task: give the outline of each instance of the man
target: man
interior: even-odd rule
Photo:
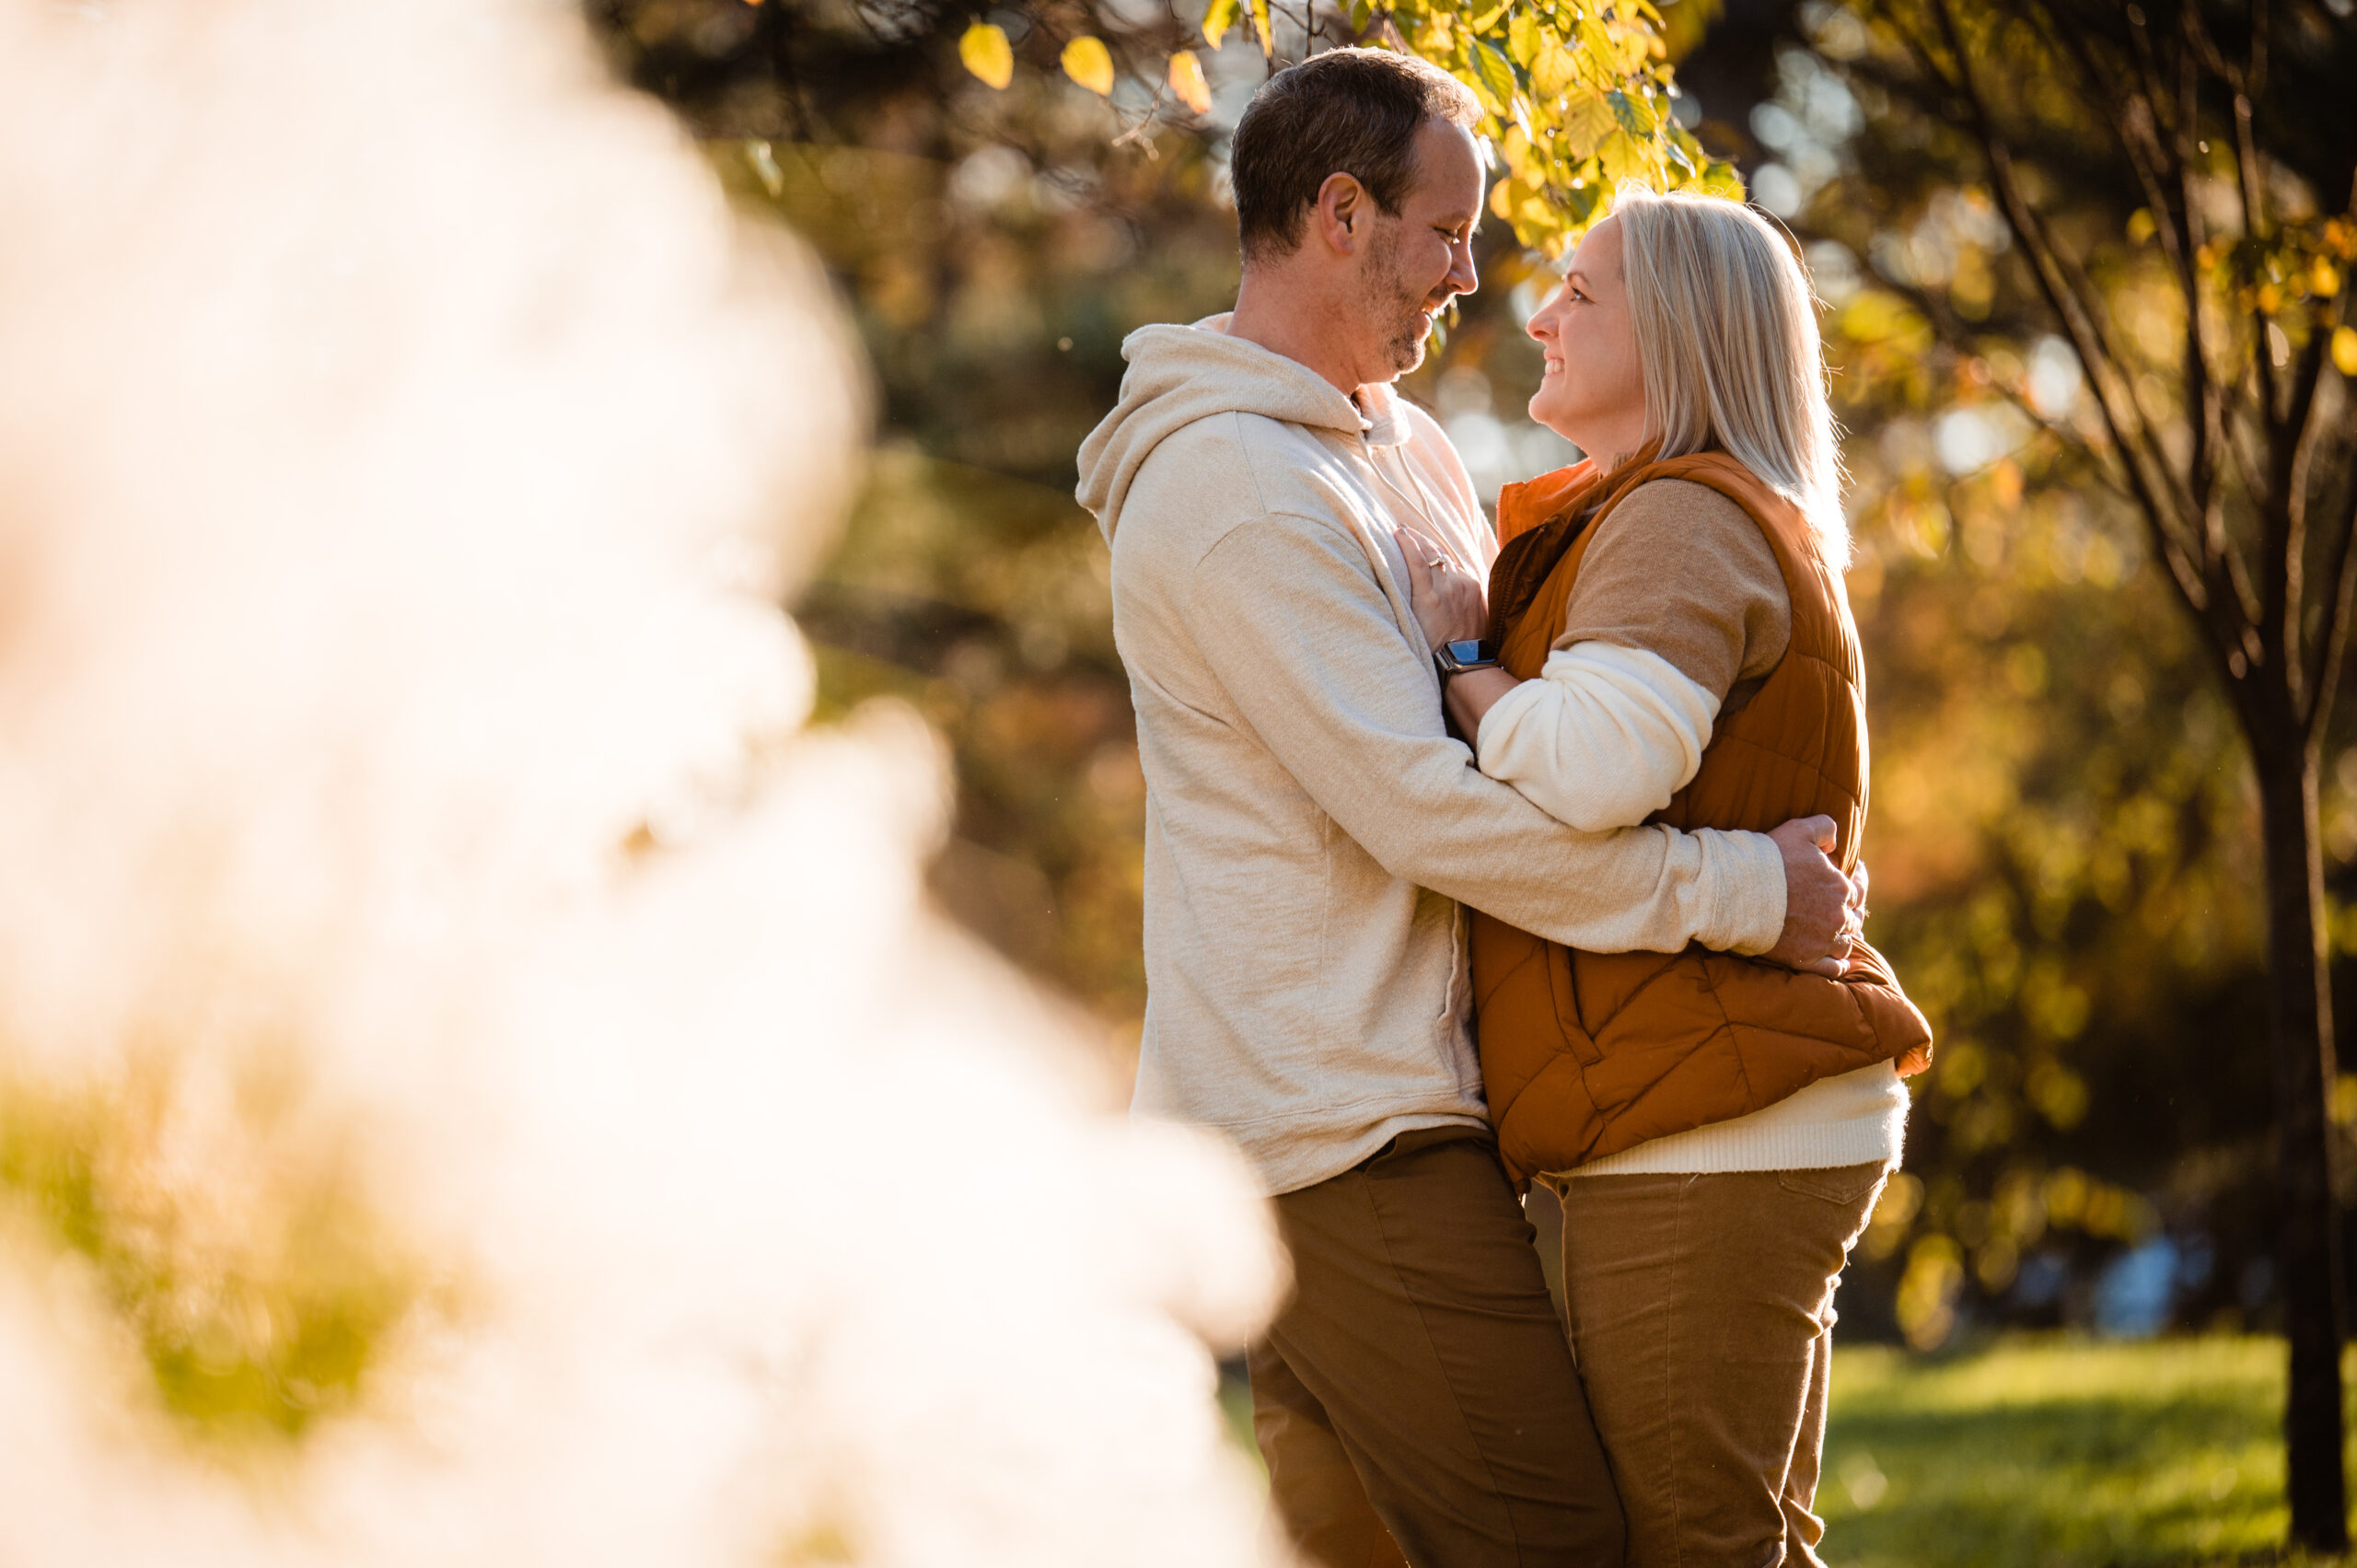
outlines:
[[[1484,192],[1474,99],[1446,74],[1401,55],[1344,49],[1279,73],[1254,98],[1231,152],[1245,273],[1233,316],[1133,333],[1121,402],[1082,448],[1082,494],[1112,547],[1116,639],[1132,680],[1148,791],[1145,934],[1150,992],[1136,1109],[1220,1130],[1258,1167],[1295,1266],[1294,1295],[1250,1357],[1256,1429],[1283,1522],[1306,1556],[1342,1568],[1619,1562],[1620,1509],[1516,1199],[1495,1156],[1472,1045],[1458,900],[1562,942],[1593,950],[1679,950],[1690,941],[1805,965],[1846,952],[1848,884],[1809,840],[1832,825],[1789,824],[1773,837],[1650,829],[1583,836],[1480,774],[1443,726],[1438,675],[1414,617],[1395,528],[1411,528],[1469,572],[1484,575],[1495,550],[1463,466],[1431,420],[1395,396],[1389,383],[1421,361],[1432,318],[1476,283],[1469,247]]]

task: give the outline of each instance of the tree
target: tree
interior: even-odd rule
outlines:
[[[1479,131],[1492,144],[1505,173],[1492,187],[1491,208],[1533,250],[1557,257],[1609,207],[1610,193],[1623,179],[1636,178],[1662,190],[1690,186],[1740,194],[1733,166],[1709,160],[1672,110],[1676,97],[1663,14],[1648,0],[1393,0],[1385,6],[1359,0],[1321,17],[1315,0],[1290,13],[1266,0],[1210,0],[1201,29],[1204,45],[1215,50],[1246,12],[1264,59],[1275,60],[1281,21],[1304,55],[1324,42],[1371,43],[1415,54],[1447,70],[1470,89],[1487,112]],[[1162,110],[1166,91],[1194,116],[1209,112],[1213,101],[1201,60],[1192,49],[1168,47],[1166,36],[1135,38],[1125,52],[1144,81],[1156,83],[1144,120]],[[1014,77],[1014,51],[998,24],[977,19],[960,35],[959,56],[977,77],[1004,88]],[[1057,56],[1065,75],[1100,96],[1111,98],[1119,78],[1111,49],[1092,32],[1070,35]]]
[[[2357,26],[2316,0],[1861,0],[1808,11],[1818,64],[1843,79],[1873,119],[1875,134],[1854,138],[1852,174],[1819,195],[1807,215],[1875,259],[1878,294],[1990,378],[1991,326],[2010,285],[2066,343],[2086,377],[2082,418],[2039,404],[2018,360],[1988,389],[2070,446],[2140,521],[2149,554],[2192,631],[2246,744],[2257,786],[2264,883],[2280,1230],[2276,1252],[2291,1371],[2286,1423],[2293,1539],[2321,1551],[2346,1547],[2340,1353],[2344,1325],[2329,1094],[2336,1083],[2317,766],[2346,659],[2357,573],[2357,439],[2347,383],[2357,375],[2357,330],[2348,323],[2345,271],[2357,258],[2357,124],[2346,95],[2357,74]],[[1953,205],[1945,230],[1922,202],[1931,169]],[[1992,231],[1980,244],[1945,245],[1942,235],[1980,223]]]

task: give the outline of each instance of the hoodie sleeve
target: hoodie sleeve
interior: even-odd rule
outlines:
[[[1361,546],[1329,521],[1275,512],[1227,530],[1196,564],[1188,584],[1188,621],[1208,664],[1260,741],[1335,822],[1390,873],[1554,940],[1593,951],[1678,951],[1692,940],[1721,950],[1764,953],[1780,938],[1785,912],[1782,854],[1765,836],[1703,830],[1688,835],[1658,825],[1585,834],[1553,819],[1513,790],[1479,773],[1466,747],[1445,734],[1434,678],[1422,650],[1405,636]]]

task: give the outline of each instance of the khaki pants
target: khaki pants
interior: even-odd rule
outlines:
[[[1281,1233],[1295,1259],[1295,1294],[1249,1358],[1257,1440],[1270,1469],[1271,1502],[1302,1555],[1329,1568],[1614,1568],[1622,1562],[1623,1519],[1525,1219],[1486,1131],[1452,1127],[1406,1133],[1353,1171],[1274,1201]]]
[[[1630,1568],[1819,1568],[1823,1521],[1812,1512],[1825,1427],[1834,1295],[1840,1273],[1877,1199],[1887,1167],[1875,1163],[1824,1170],[1573,1178],[1562,1181],[1564,1295],[1580,1373],[1627,1512]]]

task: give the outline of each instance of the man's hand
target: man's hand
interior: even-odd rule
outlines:
[[[1769,834],[1782,851],[1786,882],[1786,916],[1778,944],[1763,957],[1790,968],[1836,978],[1841,975],[1863,921],[1865,887],[1863,873],[1855,883],[1833,864],[1827,854],[1836,843],[1836,826],[1832,819],[1822,815],[1786,822]]]

